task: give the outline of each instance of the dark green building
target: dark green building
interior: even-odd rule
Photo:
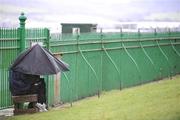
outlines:
[[[97,26],[97,24],[91,24],[77,23],[63,23],[61,24],[62,28],[62,33],[78,33],[76,32],[80,33],[95,32],[96,32]]]

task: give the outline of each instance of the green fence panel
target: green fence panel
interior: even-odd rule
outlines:
[[[12,105],[11,97],[9,89],[9,80],[8,82],[9,74],[9,67],[11,64],[14,58],[18,55],[19,43],[18,34],[18,30],[16,28],[10,29],[0,28],[0,109],[3,108],[5,108]]]
[[[179,73],[179,58],[180,60],[179,53],[180,49],[179,48],[180,36],[179,32],[162,32],[158,33],[158,31],[153,32],[149,33],[126,33],[122,31],[118,33],[101,33],[93,34],[89,33],[77,35],[73,35],[73,40],[69,35],[68,39],[59,38],[55,38],[50,41],[51,50],[57,54],[62,54],[62,59],[67,62],[70,66],[70,71],[62,74],[61,79],[61,83],[60,98],[62,102],[71,102],[85,97],[90,96],[101,93],[104,90],[121,89],[132,86],[142,84],[167,77],[171,78],[171,76]]]

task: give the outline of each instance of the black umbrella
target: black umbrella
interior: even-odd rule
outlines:
[[[21,54],[17,58],[13,64],[10,68],[11,70],[19,72],[26,74],[39,75],[44,75],[55,74],[61,71],[68,71],[68,64],[60,60],[55,57],[46,49],[37,44],[27,50]]]

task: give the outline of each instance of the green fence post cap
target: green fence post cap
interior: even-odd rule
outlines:
[[[25,21],[27,18],[24,14],[24,13],[23,11],[19,17],[20,22],[21,21]]]
[[[23,11],[19,17],[20,23],[20,27],[24,27],[25,23],[25,22],[27,18],[24,14],[24,13]]]

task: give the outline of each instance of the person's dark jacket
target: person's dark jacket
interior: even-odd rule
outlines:
[[[36,75],[32,75],[24,74],[19,72],[13,71],[11,69],[9,77],[10,82],[9,80],[10,84],[10,90],[13,96],[14,95],[23,95],[31,93],[32,87],[36,82],[40,80],[40,76]]]

